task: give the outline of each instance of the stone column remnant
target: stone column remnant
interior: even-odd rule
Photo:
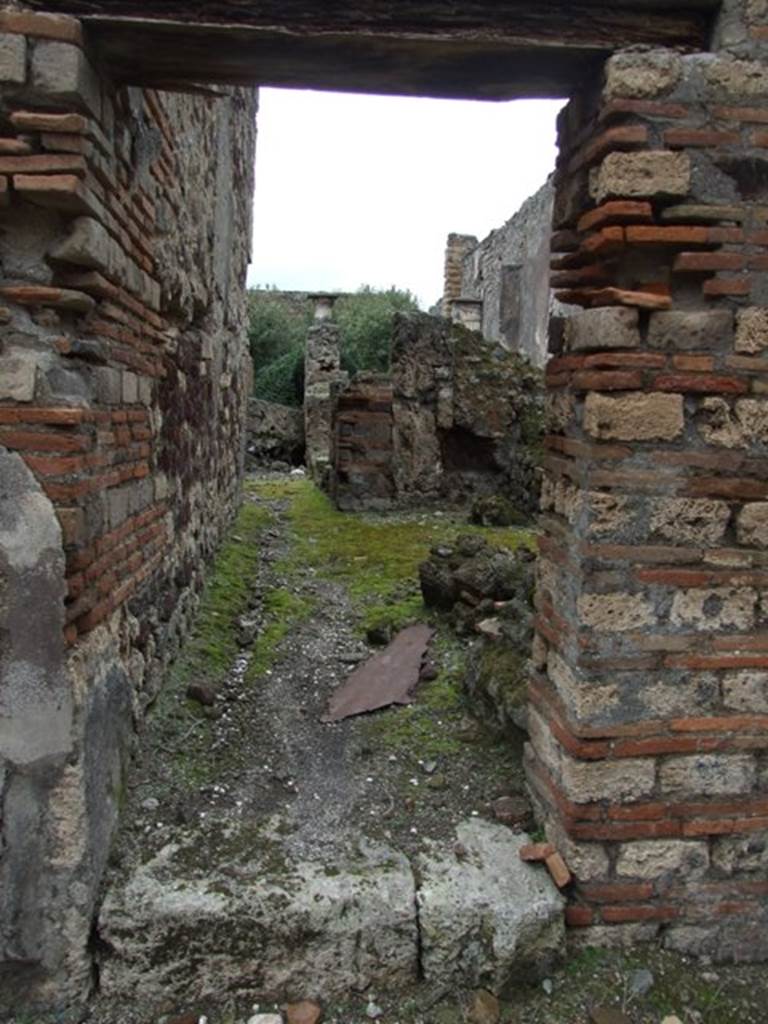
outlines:
[[[340,332],[338,324],[332,319],[336,295],[329,293],[319,293],[309,296],[315,303],[315,319],[309,330],[306,342],[304,403],[306,457],[307,468],[312,479],[320,486],[327,489],[329,485],[333,446],[333,412],[337,393],[348,383],[348,374],[340,369]]]
[[[448,235],[445,253],[444,276],[444,287],[442,307],[444,317],[451,319],[451,303],[462,296],[464,260],[468,253],[478,246],[478,240],[475,236],[452,233]]]
[[[673,949],[737,960],[768,957],[768,387],[768,237],[765,198],[768,103],[768,69],[764,62],[722,54],[659,52],[615,54],[607,63],[601,92],[573,101],[561,114],[552,279],[559,301],[584,307],[565,323],[565,353],[548,364],[550,422],[545,469],[527,774],[548,830],[576,877],[567,920],[593,943],[657,938]]]

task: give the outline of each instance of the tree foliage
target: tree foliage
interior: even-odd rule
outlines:
[[[309,301],[300,302],[273,289],[249,291],[249,344],[254,366],[254,395],[265,400],[291,405],[301,405],[303,398],[303,363],[305,343],[313,312]],[[395,288],[379,290],[363,285],[356,293],[342,296],[335,305],[335,318],[340,326],[342,367],[350,373],[366,370],[386,372],[389,366],[393,316],[397,312],[418,310],[416,298],[408,291]]]

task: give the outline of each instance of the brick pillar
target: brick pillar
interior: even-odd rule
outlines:
[[[463,291],[463,265],[466,255],[478,246],[478,239],[474,236],[451,233],[447,239],[445,254],[444,273],[443,316],[450,319],[452,302],[461,298]]]
[[[547,371],[551,422],[547,445],[527,772],[548,832],[575,874],[568,923],[591,943],[662,937],[667,947],[729,959],[768,957],[768,383],[768,175],[762,153],[768,141],[768,69],[762,64],[709,54],[684,56],[661,52],[616,55],[608,62],[601,91],[572,102],[561,117],[552,281],[559,301],[584,307],[565,323],[565,354],[550,361]]]

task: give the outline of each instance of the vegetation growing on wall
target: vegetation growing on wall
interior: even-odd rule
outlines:
[[[285,293],[270,288],[249,291],[249,344],[254,366],[254,395],[262,399],[288,405],[302,405],[304,348],[307,332],[312,320],[312,303],[294,293]],[[394,313],[419,309],[415,297],[408,291],[395,288],[380,290],[364,284],[356,293],[342,296],[337,302],[335,316],[341,331],[341,367],[352,374],[362,370],[386,371],[388,367]]]

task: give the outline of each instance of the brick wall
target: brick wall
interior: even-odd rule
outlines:
[[[92,68],[77,20],[8,9],[0,13],[0,304],[0,447],[35,510],[53,507],[58,524],[43,527],[62,553],[67,595],[59,616],[64,644],[55,651],[35,630],[50,630],[50,615],[27,620],[30,648],[46,651],[23,694],[8,687],[27,664],[7,646],[0,653],[4,690],[0,752],[4,857],[0,870],[1,891],[13,894],[0,913],[1,960],[20,964],[19,986],[45,1004],[53,991],[61,1005],[88,985],[87,937],[98,880],[108,849],[132,726],[151,698],[196,608],[206,562],[238,504],[245,402],[250,384],[250,365],[244,340],[244,275],[249,251],[255,95],[247,90],[221,89],[204,97],[112,86]],[[37,735],[52,720],[50,701],[73,707],[70,725],[38,753]],[[25,813],[38,815],[39,835],[31,845],[17,791],[35,780]],[[18,544],[36,550],[35,522],[31,519]],[[0,627],[6,628],[13,602],[0,599]],[[39,708],[38,722],[29,722],[28,708]],[[0,552],[14,564],[13,548]]]
[[[333,421],[334,439],[332,493],[338,507],[345,510],[359,508],[388,508],[395,497],[393,470],[393,391],[391,377],[360,372],[339,395],[335,405]]]
[[[567,919],[591,943],[663,936],[668,947],[725,958],[758,959],[768,956],[768,566],[768,139],[768,69],[758,60],[660,52],[616,54],[608,63],[602,83],[572,101],[561,117],[552,277],[559,300],[584,307],[565,323],[565,353],[547,365],[550,411],[538,589],[527,774],[552,838],[565,854],[577,878]]]

